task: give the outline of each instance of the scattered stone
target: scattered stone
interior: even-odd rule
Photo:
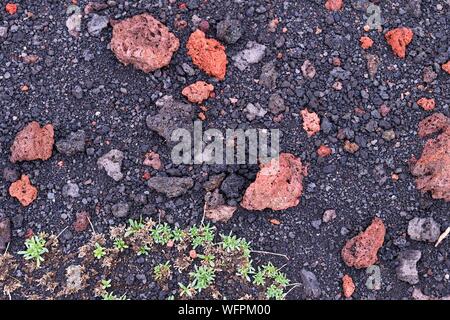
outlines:
[[[94,13],[91,19],[88,23],[87,25],[89,34],[96,36],[100,35],[101,31],[107,27],[109,22],[109,21],[108,17],[95,14]]]
[[[5,167],[3,170],[3,178],[6,182],[10,182],[11,183],[19,179],[20,176],[17,170],[14,169],[9,167]]]
[[[197,30],[191,34],[186,45],[188,54],[192,59],[193,63],[206,73],[220,80],[225,80],[226,68],[228,62],[224,46],[214,39],[206,38],[205,34],[202,30]]]
[[[394,130],[392,129],[388,130],[387,130],[383,132],[382,138],[386,141],[391,141],[395,139],[396,135]]]
[[[301,67],[301,70],[303,74],[303,76],[309,79],[313,79],[314,78],[316,74],[316,70],[314,66],[310,60],[305,60]]]
[[[4,38],[6,37],[8,32],[8,28],[3,26],[0,26],[0,38]]]
[[[366,268],[376,263],[378,259],[377,254],[379,249],[382,247],[386,230],[382,220],[376,216],[373,220],[370,226],[363,232],[348,241],[341,251],[342,258],[347,266],[359,269],[362,268]]]
[[[85,145],[86,135],[84,131],[82,130],[78,130],[78,131],[70,133],[69,136],[64,139],[58,140],[56,143],[56,147],[59,152],[68,156],[72,156],[76,154],[76,153],[80,153],[85,151]]]
[[[345,297],[348,298],[350,298],[353,294],[356,288],[352,278],[348,275],[344,275],[344,276],[342,279],[343,292]]]
[[[186,87],[182,90],[182,94],[187,97],[190,102],[192,103],[196,103],[200,104],[204,101],[208,99],[214,91],[214,86],[203,81],[198,81]]]
[[[124,158],[124,155],[122,151],[115,149],[113,149],[98,159],[97,164],[99,167],[104,169],[109,177],[110,177],[115,181],[120,181],[123,177],[123,173],[122,175],[121,168],[122,162]]]
[[[3,250],[5,250],[7,246],[7,245],[11,240],[11,227],[10,220],[7,218],[0,218],[0,248],[1,254],[3,254]]]
[[[267,113],[267,111],[258,103],[254,104],[250,103],[242,110],[246,113],[246,118],[250,121],[252,121],[256,119],[256,118],[260,118],[264,117]]]
[[[309,112],[308,109],[304,109],[300,112],[303,119],[303,128],[306,132],[309,138],[310,137],[314,135],[318,132],[320,131],[320,120],[318,116],[315,112]]]
[[[37,197],[38,192],[37,188],[31,185],[29,177],[26,175],[21,175],[21,179],[11,184],[9,188],[9,192],[10,196],[15,198],[25,207],[31,204]]]
[[[156,170],[159,170],[161,167],[161,162],[159,154],[155,152],[151,151],[150,151],[145,154],[145,158],[143,162],[144,165],[147,166],[151,167]]]
[[[352,154],[356,153],[359,149],[360,148],[359,145],[353,142],[351,142],[348,140],[346,140],[344,144],[344,150]]]
[[[179,46],[179,40],[168,28],[149,14],[145,13],[114,23],[113,28],[112,37],[110,45],[112,50],[120,62],[126,65],[132,64],[134,67],[147,73],[154,71],[168,65],[172,58],[174,52],[178,50]]]
[[[307,298],[317,299],[321,296],[321,292],[320,285],[315,274],[303,268],[300,272],[301,279],[303,286],[304,291]]]
[[[363,35],[360,39],[360,43],[362,48],[364,49],[368,49],[372,47],[373,45],[373,41],[370,37],[364,36]]]
[[[450,74],[450,60],[448,61],[440,67],[442,67],[442,71],[443,70],[449,74]]]
[[[275,115],[285,111],[286,109],[286,107],[284,103],[284,100],[280,94],[276,93],[273,93],[269,98],[268,107],[271,113]]]
[[[423,81],[427,83],[432,83],[438,76],[438,75],[435,71],[434,73],[433,67],[429,66],[430,67],[425,67],[423,71]]]
[[[330,147],[323,145],[321,145],[317,150],[317,154],[320,158],[324,158],[330,156],[332,152],[332,149]]]
[[[325,4],[325,8],[330,11],[338,11],[342,9],[343,7],[343,0],[327,0]]]
[[[208,180],[204,183],[203,187],[207,192],[211,192],[220,187],[221,184],[225,178],[225,173],[220,173],[222,174],[214,175],[210,176]]]
[[[240,71],[244,71],[249,65],[259,63],[263,58],[265,54],[266,46],[253,41],[249,41],[246,45],[246,48],[237,54],[233,58],[234,64]]]
[[[424,97],[422,97],[417,101],[417,105],[419,106],[426,111],[429,111],[434,109],[435,107],[435,100],[431,98],[432,99],[428,99]]]
[[[129,204],[125,202],[120,202],[115,204],[111,207],[111,211],[114,217],[119,218],[124,218],[128,216],[129,206]]]
[[[399,265],[396,269],[397,277],[400,280],[408,283],[413,285],[419,283],[419,275],[417,269],[417,263],[421,257],[421,251],[417,250],[406,250],[399,253],[398,260]]]
[[[157,192],[165,194],[169,198],[173,198],[178,197],[184,194],[193,187],[194,183],[193,179],[189,177],[153,177],[149,179],[148,184],[149,187]]]
[[[146,123],[148,128],[157,133],[167,141],[165,142],[170,142],[173,131],[181,128],[192,132],[193,123],[192,119],[193,115],[193,110],[191,105],[174,100],[171,96],[164,96],[157,101],[156,104],[160,109],[157,115],[146,117]]]
[[[376,74],[378,70],[378,67],[380,63],[380,59],[377,55],[371,54],[367,54],[366,56],[367,62],[367,66],[369,75],[372,80],[374,79]]]
[[[336,210],[329,209],[331,210],[326,210],[323,215],[322,220],[325,223],[327,223],[333,220],[337,217],[336,212]]]
[[[66,197],[76,198],[79,197],[79,189],[78,185],[69,181],[68,183],[63,186],[62,191],[63,196]]]
[[[401,28],[396,28],[389,31],[385,34],[385,38],[395,54],[399,57],[403,59],[406,55],[406,47],[409,45],[413,38],[413,32],[411,29],[404,27],[399,27]]]
[[[240,38],[242,35],[241,23],[239,20],[235,19],[230,19],[228,16],[226,19],[222,21],[217,24],[217,37],[218,39],[223,41],[228,44],[233,44],[237,42]]]
[[[204,211],[205,217],[215,223],[220,222],[226,223],[233,215],[237,208],[237,207],[225,205],[225,201],[222,195],[220,194],[218,188],[213,192],[208,192],[205,196],[205,202]]]
[[[426,218],[419,218],[417,217],[409,221],[408,225],[408,229],[407,231],[410,238],[417,241],[427,241],[433,243],[437,241],[440,235],[440,226],[432,217]]]
[[[237,198],[241,197],[243,190],[244,192],[245,185],[247,182],[247,180],[241,176],[238,175],[233,173],[227,176],[222,183],[220,189],[225,195],[228,199]]]
[[[276,88],[276,84],[278,76],[276,69],[275,63],[273,61],[266,64],[262,67],[259,83],[261,85],[268,90],[273,90]]]
[[[53,127],[50,123],[41,128],[38,122],[32,121],[23,129],[17,134],[11,147],[11,154],[10,161],[13,163],[22,161],[43,160],[47,160],[51,157],[54,141],[54,132]]]
[[[69,34],[75,37],[78,37],[81,31],[81,21],[82,17],[81,10],[78,6],[74,5],[69,5],[65,13],[69,16],[66,21],[66,26],[68,30]]]
[[[84,7],[84,11],[85,15],[89,15],[91,13],[103,10],[108,8],[109,7],[107,3],[95,2],[90,2]]]
[[[263,210],[267,208],[274,210],[283,210],[292,207],[297,206],[303,190],[302,180],[307,174],[307,168],[303,166],[300,160],[293,155],[288,153],[281,153],[279,157],[271,160],[270,162],[261,164],[255,181],[246,190],[242,201],[241,206],[248,210]]]
[[[76,232],[82,232],[86,230],[88,228],[89,224],[90,216],[88,212],[84,211],[76,213],[76,220],[73,224],[73,227]]]

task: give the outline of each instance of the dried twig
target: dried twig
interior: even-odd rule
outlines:
[[[278,256],[284,257],[286,260],[290,260],[288,256],[283,254],[270,252],[266,251],[253,250],[250,252],[255,253],[266,254]]]
[[[436,248],[449,234],[450,232],[450,227],[448,227],[439,237],[435,245]]]

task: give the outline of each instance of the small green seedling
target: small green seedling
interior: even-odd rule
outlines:
[[[151,229],[151,235],[155,243],[165,245],[171,240],[172,236],[172,231],[170,227],[167,223],[163,223],[165,224],[159,224],[155,226],[155,227]]]
[[[101,282],[102,289],[105,290],[111,287],[111,280],[109,279],[110,280],[106,279],[102,279]]]
[[[215,278],[215,273],[213,268],[206,266],[202,266],[198,267],[196,264],[195,269],[195,271],[190,273],[190,275],[193,279],[192,284],[193,288],[194,288],[200,292],[208,287],[214,282]]]
[[[104,257],[106,254],[105,248],[100,245],[99,243],[95,243],[95,248],[93,252],[93,254],[96,259],[100,259]]]
[[[127,237],[133,235],[143,229],[145,226],[144,221],[143,223],[142,219],[141,217],[139,221],[131,219],[128,220],[129,224],[129,225],[125,233],[125,237]]]
[[[191,284],[189,284],[186,286],[181,283],[179,283],[180,291],[180,297],[184,297],[182,296],[189,297],[193,297],[193,296],[196,292],[194,288],[193,288]]]
[[[128,248],[128,246],[124,240],[120,238],[114,241],[114,247],[118,250],[120,251],[118,252],[123,252],[124,250]]]
[[[147,256],[149,254],[150,248],[146,245],[142,246],[141,246],[137,252],[138,257],[139,256],[143,255]]]
[[[50,251],[45,247],[46,245],[46,240],[41,236],[33,236],[25,241],[26,250],[18,252],[18,254],[23,255],[26,260],[35,260],[36,262],[36,267],[39,268],[42,262],[44,262],[43,254],[44,254]]]
[[[283,300],[284,300],[285,296],[283,290],[275,285],[276,284],[273,284],[267,288],[266,292],[266,296],[268,299]]]
[[[154,267],[154,277],[156,281],[165,280],[169,278],[171,273],[170,267],[170,263],[168,260],[167,262],[163,264],[159,264]]]
[[[231,232],[230,235],[226,236],[221,234],[222,242],[222,248],[227,252],[235,251],[236,250],[240,249],[241,243],[241,242],[235,235],[231,235]]]
[[[108,293],[107,293],[103,295],[102,294],[102,299],[106,301],[106,300],[111,301],[123,300],[127,300],[126,296],[125,294],[119,297],[117,296],[112,292]]]
[[[195,226],[191,227],[189,231],[189,235],[191,238],[193,249],[195,249],[200,246],[205,246],[208,244],[212,243],[214,239],[215,229],[214,227],[211,227],[209,223],[208,224],[200,227]]]
[[[258,267],[258,272],[256,273],[255,274],[253,278],[253,283],[258,286],[263,286],[265,283],[265,274],[263,270],[262,271],[260,267]]]
[[[173,241],[178,242],[179,242],[183,241],[185,236],[185,232],[178,227],[174,227],[176,228],[172,231],[172,237]]]

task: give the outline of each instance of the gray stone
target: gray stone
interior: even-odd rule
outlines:
[[[407,282],[410,284],[417,284],[419,281],[419,277],[417,269],[417,263],[421,257],[421,251],[417,250],[405,250],[400,253],[398,257],[398,262],[399,264],[397,268],[396,267],[397,278],[402,281]]]
[[[1,251],[5,250],[7,245],[11,240],[11,231],[10,220],[7,218],[0,218],[0,251]],[[1,255],[4,252],[0,252]]]
[[[228,44],[233,44],[237,42],[240,38],[242,35],[241,22],[238,20],[228,18],[218,23],[217,28],[217,39],[221,40]]]
[[[124,177],[121,171],[121,167],[124,156],[120,150],[114,149],[98,159],[97,164],[99,167],[105,169],[107,175],[111,177],[114,181],[119,181]]]
[[[108,17],[95,14],[94,13],[91,19],[88,23],[87,25],[89,34],[96,36],[98,36],[104,28],[105,29],[108,25],[108,21],[109,21]]]
[[[3,38],[7,36],[8,28],[3,26],[0,26],[0,38]]]
[[[128,216],[129,206],[129,204],[125,202],[120,202],[115,204],[111,207],[111,211],[114,217],[119,218],[124,218]]]
[[[56,147],[59,152],[66,155],[71,156],[79,152],[84,152],[85,148],[85,143],[86,135],[84,131],[82,130],[78,130],[78,131],[70,133],[69,136],[56,142]]]
[[[305,269],[300,270],[301,280],[302,281],[305,294],[307,298],[312,298],[316,299],[320,297],[321,296],[321,292],[320,285],[314,273],[310,272]]]
[[[261,85],[265,88],[269,90],[272,90],[276,88],[276,83],[278,75],[275,64],[273,61],[266,64],[262,67],[259,83]]]
[[[236,67],[241,71],[244,71],[249,65],[258,63],[262,60],[265,54],[266,46],[250,40],[247,44],[245,49],[237,54],[232,58]]]
[[[273,93],[269,98],[268,107],[271,113],[275,115],[285,111],[286,109],[284,102],[284,100],[279,93]]]
[[[184,194],[193,187],[194,183],[192,178],[188,177],[151,177],[148,182],[148,186],[152,189],[158,192],[163,193],[169,198],[174,198],[180,196]]]
[[[246,179],[241,176],[238,175],[233,173],[225,178],[221,185],[220,189],[225,195],[228,199],[233,198],[238,198],[242,196],[245,186],[246,183]]]
[[[66,197],[76,198],[79,197],[79,189],[78,185],[69,181],[68,183],[63,186],[62,191],[63,196]]]
[[[408,229],[407,231],[410,238],[417,241],[421,241],[436,242],[440,235],[440,225],[432,218],[419,218],[417,217],[409,221],[408,225]]]
[[[246,113],[246,118],[250,121],[252,121],[258,118],[264,117],[267,112],[259,103],[254,104],[250,103],[249,103],[243,111]]]

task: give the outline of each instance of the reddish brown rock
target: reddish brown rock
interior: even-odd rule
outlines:
[[[225,47],[215,39],[207,39],[204,32],[197,30],[191,34],[188,40],[187,45],[188,54],[192,59],[193,63],[206,73],[220,80],[224,80],[226,72],[227,58],[225,51]]]
[[[369,37],[366,36],[362,36],[360,39],[360,43],[362,48],[365,49],[369,49],[373,44],[373,40]]]
[[[449,74],[450,74],[450,60],[448,61],[444,64],[441,66],[443,70]]]
[[[305,109],[300,112],[303,119],[303,129],[308,133],[306,134],[310,137],[320,131],[320,120],[318,116],[315,112],[309,112],[308,109]]]
[[[76,215],[76,220],[73,224],[74,230],[77,232],[81,232],[85,231],[88,227],[89,226],[89,222],[90,216],[88,212],[82,211],[83,212],[78,212]]]
[[[327,0],[325,4],[325,8],[330,11],[338,11],[342,9],[343,5],[343,0]]]
[[[419,125],[419,135],[422,137],[441,131],[440,135],[433,139],[429,139],[425,145],[419,160],[415,161],[411,164],[411,172],[416,178],[416,188],[422,192],[431,192],[433,199],[442,199],[447,202],[450,201],[450,119],[440,113],[436,113],[421,121]]]
[[[283,210],[298,205],[303,189],[302,181],[303,177],[307,175],[307,168],[303,166],[300,160],[293,155],[288,153],[283,153],[278,158],[274,158],[270,162],[260,165],[260,170],[257,175],[256,179],[246,190],[242,201],[241,206],[248,210],[263,210],[267,208],[274,210]]]
[[[377,262],[377,253],[383,244],[386,230],[382,220],[379,218],[374,218],[371,225],[363,232],[348,241],[342,250],[341,253],[342,258],[347,266],[357,268],[357,269],[366,268]]]
[[[237,208],[237,207],[225,205],[225,200],[222,194],[217,189],[212,192],[208,192],[205,196],[204,213],[206,218],[214,222],[221,222],[226,223],[233,215]]]
[[[186,87],[182,90],[182,94],[187,97],[187,98],[190,102],[195,103],[201,104],[203,101],[208,99],[213,91],[214,91],[214,86],[203,81],[198,81]]]
[[[317,149],[317,153],[319,157],[323,158],[328,156],[331,155],[332,151],[330,147],[323,145],[322,145]]]
[[[132,64],[134,67],[147,73],[161,68],[168,65],[172,58],[173,53],[179,49],[179,40],[168,28],[149,14],[145,13],[112,24],[113,28],[112,37],[110,45],[112,50],[120,62],[126,65]]]
[[[54,141],[54,130],[51,124],[46,125],[41,128],[38,122],[34,121],[29,124],[17,134],[11,147],[11,154],[10,161],[14,163],[21,161],[46,160],[51,158]]]
[[[428,99],[424,97],[422,98],[421,98],[417,101],[417,105],[421,107],[423,109],[427,111],[433,110],[435,107],[435,100],[431,98],[432,99]]]
[[[38,189],[31,185],[29,177],[26,175],[21,175],[21,179],[11,184],[9,191],[10,196],[18,199],[22,206],[27,206],[31,204],[37,197]]]
[[[389,31],[385,34],[385,38],[395,54],[401,58],[405,58],[406,54],[406,49],[407,45],[409,45],[413,38],[413,32],[411,29],[404,27],[393,29]]]
[[[352,278],[348,275],[344,275],[344,276],[342,279],[343,292],[345,297],[348,298],[350,298],[353,294],[356,288]]]
[[[145,158],[143,162],[144,165],[147,166],[151,167],[156,170],[159,170],[161,167],[161,162],[159,154],[155,153],[157,152],[150,151],[145,154]]]
[[[348,152],[353,154],[357,152],[359,149],[359,145],[353,142],[351,142],[348,140],[346,140],[344,144],[344,150]]]

